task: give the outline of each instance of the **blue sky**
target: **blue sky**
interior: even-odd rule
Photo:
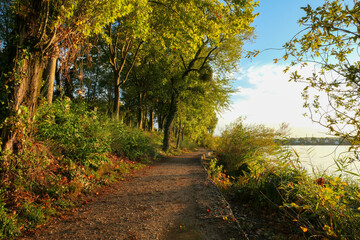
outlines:
[[[303,116],[306,111],[302,106],[301,91],[304,86],[298,83],[288,82],[289,76],[282,73],[287,63],[281,62],[274,65],[273,58],[279,58],[283,55],[284,51],[280,50],[268,50],[263,52],[253,59],[241,59],[238,69],[231,75],[235,79],[234,85],[239,91],[232,98],[232,105],[230,110],[225,112],[220,116],[217,130],[218,134],[228,124],[234,121],[241,116],[246,117],[249,124],[264,124],[270,127],[277,128],[283,122],[289,123],[291,128],[291,136],[324,136],[326,129],[312,123],[311,120]],[[296,34],[302,29],[297,22],[306,13],[300,8],[309,5],[316,7],[322,4],[323,0],[260,0],[260,5],[255,12],[261,13],[254,22],[257,38],[251,43],[246,43],[245,50],[261,50],[272,48],[280,48]]]

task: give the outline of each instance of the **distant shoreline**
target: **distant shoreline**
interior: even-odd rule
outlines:
[[[283,145],[310,145],[310,146],[315,145],[319,145],[330,146],[328,145],[337,146],[349,146],[352,144],[349,140],[341,138],[331,137],[324,137],[320,138],[312,137],[304,137],[302,138],[291,138],[282,140],[278,140],[279,143]]]

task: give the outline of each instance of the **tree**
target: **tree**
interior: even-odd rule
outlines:
[[[285,45],[287,52],[284,57],[286,60],[290,55],[293,59],[286,71],[292,66],[299,63],[303,67],[313,63],[318,69],[310,76],[302,76],[296,71],[292,73],[291,78],[293,81],[306,83],[303,93],[305,101],[304,106],[309,109],[310,116],[313,120],[328,128],[330,133],[352,140],[354,144],[358,144],[360,139],[360,127],[359,123],[360,111],[360,64],[358,50],[359,46],[360,30],[359,11],[360,13],[360,2],[356,0],[351,2],[342,0],[325,0],[323,5],[314,9],[309,5],[303,8],[306,14],[298,23],[306,28]],[[321,105],[320,94],[313,94],[311,89],[315,89],[319,92],[326,95],[328,100],[328,106]]]
[[[179,98],[179,108],[176,115],[175,124],[177,131],[177,146],[180,142],[180,135],[187,135],[193,142],[200,142],[207,135],[213,135],[218,120],[217,117],[217,113],[219,113],[223,110],[229,107],[230,101],[230,94],[234,92],[232,88],[229,85],[229,78],[224,78],[214,74],[210,66],[207,66],[198,77],[197,81],[193,81],[192,85],[188,87],[187,91],[182,91]]]
[[[250,1],[224,1],[224,3],[217,1],[205,0],[203,1],[172,1],[171,4],[167,1],[158,2],[153,0],[153,4],[158,4],[160,7],[153,10],[153,18],[158,22],[166,23],[166,25],[159,25],[166,33],[163,38],[159,40],[160,44],[166,48],[169,55],[173,56],[175,64],[173,74],[169,79],[171,99],[165,124],[164,129],[163,150],[168,151],[172,124],[178,109],[179,97],[180,93],[186,90],[191,83],[195,78],[189,76],[193,74],[199,74],[208,63],[216,64],[216,71],[227,70],[241,57],[241,48],[244,42],[252,36],[253,30],[251,24],[256,16],[253,11],[257,4]]]
[[[1,139],[3,148],[11,151],[21,147],[20,141],[23,134],[17,124],[20,118],[25,118],[27,123],[31,124],[36,109],[39,96],[44,65],[44,58],[51,55],[54,49],[61,43],[63,47],[67,49],[64,53],[70,54],[72,50],[77,49],[80,41],[88,36],[92,33],[98,33],[102,31],[104,25],[130,12],[132,5],[119,0],[104,1],[96,0],[91,1],[85,0],[56,0],[52,1],[40,0],[12,0],[10,6],[13,25],[4,53],[8,58],[10,65],[7,69],[2,69],[0,83],[1,86],[8,86],[1,88],[2,110],[6,104],[5,110],[1,113],[3,125],[1,131]]]
[[[114,90],[113,113],[115,119],[119,119],[120,97],[120,88],[127,80],[137,58],[140,49],[147,37],[147,33],[149,30],[149,26],[148,21],[150,9],[146,1],[134,1],[134,5],[132,11],[128,15],[120,17],[114,23],[110,23],[105,27],[104,31],[100,36],[102,39],[102,44],[103,50],[106,54],[108,56],[109,62],[113,71],[114,79],[113,86]],[[131,63],[125,69],[127,63]]]

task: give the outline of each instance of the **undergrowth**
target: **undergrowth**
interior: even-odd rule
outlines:
[[[245,126],[241,121],[227,129],[217,141],[218,145],[216,149],[217,157],[208,164],[208,170],[215,182],[225,193],[236,201],[250,204],[256,209],[267,209],[282,215],[295,225],[295,231],[301,239],[360,239],[360,231],[358,227],[360,223],[360,195],[358,183],[347,181],[338,177],[325,175],[319,176],[312,176],[304,170],[298,158],[294,158],[289,149],[276,147],[275,138],[279,136],[264,133],[275,133],[270,130],[266,130],[261,126]]]
[[[130,128],[120,123],[99,115],[92,111],[84,104],[72,102],[68,99],[55,101],[51,106],[45,105],[38,109],[32,129],[22,135],[23,151],[16,154],[12,154],[2,151],[0,158],[0,239],[7,239],[17,236],[23,232],[33,230],[45,224],[50,218],[83,202],[82,198],[99,186],[110,183],[121,179],[132,170],[142,168],[144,164],[149,163],[159,156],[159,151],[150,139],[157,133],[149,133],[145,134],[139,130]],[[26,125],[26,117],[24,113],[23,123],[19,119],[19,124]]]

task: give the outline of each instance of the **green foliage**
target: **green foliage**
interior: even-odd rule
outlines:
[[[303,68],[311,64],[315,66],[316,71],[310,76],[303,75],[297,71],[292,72],[291,81],[302,82],[306,84],[302,95],[305,101],[304,106],[309,109],[309,115],[312,120],[328,128],[329,132],[350,141],[352,145],[358,145],[360,133],[358,121],[359,115],[359,73],[360,65],[358,60],[359,54],[357,50],[359,46],[359,29],[360,25],[358,20],[360,5],[359,1],[325,0],[320,7],[313,8],[309,5],[303,8],[305,15],[298,23],[306,28],[285,45],[287,53],[283,56],[285,60],[289,58],[291,62],[286,70],[297,64]],[[327,238],[340,239],[357,239],[359,235],[357,226],[360,220],[359,211],[359,187],[334,177],[323,176],[317,179],[308,177],[298,184],[284,186],[285,192],[284,199],[288,202],[284,205],[299,223],[303,230],[313,235],[320,235]],[[347,171],[341,167],[348,165],[344,161],[336,160],[339,171]],[[322,95],[328,100],[325,104],[322,100]]]
[[[113,123],[111,126],[113,130],[112,133],[113,134],[111,147],[113,152],[118,153],[116,154],[127,156],[131,160],[143,162],[147,162],[151,159],[155,158],[157,155],[154,147],[151,143],[150,138],[144,135],[144,133],[137,129],[133,128],[126,128],[121,124]]]
[[[72,102],[68,99],[59,100],[50,106],[44,105],[38,109],[32,131],[26,128],[26,143],[22,151],[17,153],[1,152],[0,161],[0,186],[2,199],[0,203],[0,239],[18,235],[20,231],[35,229],[47,222],[49,218],[61,211],[76,206],[79,196],[88,193],[96,186],[110,183],[120,179],[132,169],[139,169],[144,165],[127,159],[150,163],[158,154],[156,148],[150,140],[155,134],[145,133],[135,129],[129,128],[122,124],[90,111],[85,104]]]
[[[284,204],[280,207],[291,217],[293,221],[297,223],[304,232],[308,232],[309,236],[314,235],[321,235],[326,238],[347,239],[357,239],[359,232],[355,226],[359,224],[360,218],[358,211],[360,205],[359,196],[359,186],[347,183],[336,177],[325,176],[321,178],[316,179],[312,177],[306,176],[296,183],[290,182],[280,187],[283,191]]]
[[[266,131],[261,127],[252,126],[251,128],[247,127],[240,121],[224,132],[219,141],[218,149],[220,162],[212,160],[207,169],[217,184],[237,201],[250,203],[257,208],[270,210],[283,214],[296,226],[298,234],[308,238],[318,237],[326,239],[357,239],[360,233],[357,227],[360,223],[360,190],[358,184],[343,180],[338,177],[327,176],[315,177],[304,170],[299,160],[290,153],[290,149],[274,147],[273,143],[275,131]],[[268,142],[258,136],[267,136]],[[245,163],[246,171],[241,168]],[[238,171],[232,170],[236,165]],[[265,148],[271,151],[260,151]],[[270,136],[263,133],[271,133]]]
[[[67,158],[79,163],[96,169],[103,161],[108,161],[104,155],[110,151],[110,136],[106,132],[102,132],[103,124],[98,120],[95,113],[86,109],[86,105],[82,104],[73,104],[70,100],[65,98],[64,100],[59,100],[52,105],[40,108],[36,117],[38,120],[35,125],[37,129],[39,139],[45,141],[45,140],[54,142],[61,149],[60,154]]]
[[[309,115],[313,121],[317,122],[327,128],[330,133],[349,139],[356,145],[360,135],[358,122],[359,114],[359,74],[360,66],[358,49],[359,45],[359,26],[358,15],[360,7],[359,1],[332,0],[325,0],[320,7],[313,8],[309,5],[303,8],[306,16],[299,20],[299,25],[304,26],[304,30],[293,38],[292,40],[285,44],[286,52],[284,56],[285,61],[288,57],[291,61],[286,71],[298,63],[303,68],[309,65],[316,70],[310,75],[304,75],[297,71],[293,71],[291,75],[291,81],[306,83],[302,95],[304,99],[304,107],[309,108]],[[323,101],[321,96],[325,96]]]
[[[217,152],[223,165],[230,175],[238,176],[250,171],[258,165],[259,165],[259,161],[263,161],[263,159],[272,154],[276,153],[279,147],[275,142],[275,138],[277,134],[275,130],[266,127],[262,125],[255,125],[249,126],[245,125],[244,120],[240,118],[237,122],[229,126],[222,134],[218,142],[218,150]]]
[[[9,237],[13,237],[17,235],[19,232],[19,228],[17,227],[13,218],[8,212],[8,211],[5,207],[5,203],[1,201],[0,204],[0,239],[5,239]]]
[[[216,163],[219,161],[215,158],[213,159],[211,159],[208,167],[208,172],[209,172],[211,177],[214,177],[222,173],[223,171],[223,166],[220,165],[220,166]]]

